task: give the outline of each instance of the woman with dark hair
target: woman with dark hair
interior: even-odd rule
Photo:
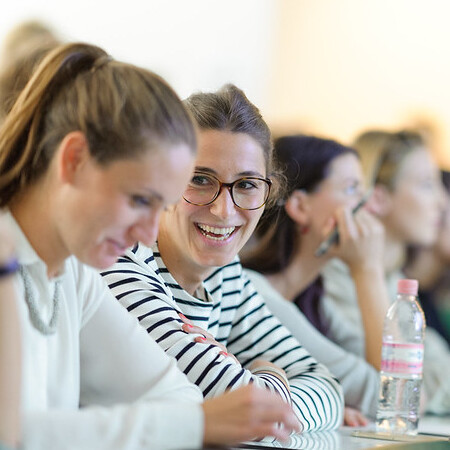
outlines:
[[[308,342],[308,350],[318,359],[329,367],[343,385],[347,405],[360,410],[371,417],[375,414],[378,382],[376,371],[362,360],[344,352],[305,325],[303,313],[320,333],[335,342],[343,339],[348,332],[342,325],[342,319],[339,314],[331,314],[323,308],[324,287],[320,272],[330,259],[339,258],[347,264],[352,273],[364,319],[364,325],[371,328],[374,298],[377,307],[384,312],[387,304],[387,298],[382,269],[381,250],[383,243],[383,228],[369,212],[363,209],[353,215],[351,211],[360,200],[364,192],[364,182],[359,159],[355,151],[334,141],[311,136],[294,135],[279,138],[275,143],[275,156],[284,169],[288,185],[283,201],[265,213],[256,231],[255,242],[242,256],[244,266],[264,275],[249,270],[249,275],[274,313],[283,319],[283,323],[303,342]],[[316,257],[314,253],[335,224],[339,231],[339,241],[324,254]],[[374,336],[367,346],[367,356],[376,369],[379,365],[381,336]],[[357,424],[365,421],[356,413],[348,409],[347,424]]]
[[[22,426],[21,449],[94,449],[195,448],[207,444],[229,444],[267,434],[283,437],[297,425],[292,412],[279,398],[264,391],[249,388],[201,403],[201,393],[177,368],[175,364],[113,298],[97,270],[109,267],[125,249],[138,241],[151,245],[155,239],[161,210],[179,198],[191,175],[197,143],[196,131],[191,116],[173,90],[158,76],[144,69],[114,60],[101,49],[93,45],[74,43],[55,48],[45,57],[16,101],[0,130],[0,207],[7,209],[5,219],[15,240],[18,266],[3,266],[4,271],[14,271],[13,280],[19,296],[18,309],[23,341]],[[14,427],[15,408],[12,404],[10,425]],[[11,387],[12,403],[17,400]],[[285,425],[284,431],[276,425],[280,422]]]
[[[202,391],[205,398],[211,398],[238,387],[253,384],[277,393],[290,405],[306,431],[332,429],[341,424],[343,407],[341,388],[325,367],[315,361],[270,312],[243,272],[237,254],[250,237],[260,218],[266,204],[271,204],[277,200],[277,178],[273,168],[271,139],[270,132],[259,111],[237,87],[229,85],[216,92],[194,94],[184,102],[199,126],[199,145],[194,174],[180,201],[162,213],[157,243],[151,247],[139,244],[125,254],[111,270],[102,273],[117,298],[169,355],[175,357],[180,368]]]

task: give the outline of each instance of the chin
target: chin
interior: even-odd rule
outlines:
[[[107,255],[103,255],[95,254],[94,256],[88,255],[84,258],[78,258],[81,262],[94,268],[99,270],[103,270],[107,269],[117,262],[118,256]]]
[[[232,262],[235,256],[236,255],[227,256],[229,255],[225,255],[213,256],[215,255],[207,256],[206,255],[198,259],[198,264],[206,268],[217,267],[222,267]]]

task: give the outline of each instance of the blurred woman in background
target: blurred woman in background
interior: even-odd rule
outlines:
[[[324,308],[323,301],[324,291],[321,270],[331,258],[339,258],[347,264],[358,293],[358,300],[364,319],[364,325],[373,330],[373,305],[380,310],[379,316],[383,315],[388,303],[382,266],[383,228],[369,212],[363,209],[353,215],[351,211],[364,195],[364,182],[359,158],[354,150],[331,140],[310,136],[294,135],[279,138],[275,143],[275,156],[284,169],[287,180],[287,190],[283,201],[265,213],[257,229],[252,246],[245,250],[242,257],[244,266],[251,269],[246,272],[265,299],[270,308],[317,359],[329,367],[343,385],[346,405],[373,417],[376,409],[378,390],[378,376],[376,370],[360,358],[341,349],[330,341],[340,342],[348,337],[348,330],[341,325],[345,322],[338,313],[330,315]],[[318,257],[314,253],[335,224],[339,231],[339,241],[324,254]],[[379,336],[372,332],[373,339],[367,341],[369,360],[375,367],[379,366],[380,353]],[[354,425],[364,424],[366,420],[356,412],[346,408],[345,424]],[[305,323],[305,315],[316,329]]]

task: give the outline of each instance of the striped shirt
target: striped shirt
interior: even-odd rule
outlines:
[[[244,273],[237,257],[232,263],[214,271],[202,284],[195,297],[186,292],[169,273],[162,259],[156,243],[152,248],[139,244],[126,252],[111,269],[102,273],[115,296],[168,354],[176,358],[179,367],[193,383],[199,386],[205,397],[213,397],[235,388],[251,383],[268,388],[280,394],[287,402],[291,402],[297,416],[304,426],[305,431],[331,429],[338,427],[342,423],[343,399],[341,386],[325,367],[319,363],[296,341],[285,327],[271,313]],[[240,365],[232,358],[222,354],[216,345],[193,342],[197,335],[184,332],[181,327],[183,323],[179,316],[180,311],[197,326],[209,332],[221,344],[238,359]],[[261,359],[274,363],[285,371],[290,387],[289,392],[279,378],[267,372],[256,375],[247,369],[255,359]]]

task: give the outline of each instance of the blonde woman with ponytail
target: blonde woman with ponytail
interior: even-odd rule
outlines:
[[[19,295],[18,310],[23,339],[22,449],[97,449],[193,448],[208,444],[229,444],[269,434],[284,438],[297,425],[291,411],[276,395],[250,387],[201,404],[201,392],[177,369],[175,361],[169,358],[113,297],[96,270],[107,268],[129,247],[139,241],[151,246],[155,238],[159,216],[166,206],[178,200],[191,175],[197,143],[192,119],[174,92],[161,78],[146,70],[113,60],[100,48],[85,44],[68,44],[56,48],[46,56],[17,100],[0,130],[0,206],[6,210],[6,221],[13,231],[19,268],[13,277]]]

